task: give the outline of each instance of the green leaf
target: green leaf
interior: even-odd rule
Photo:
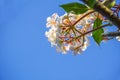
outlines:
[[[85,3],[91,8],[93,8],[93,7],[95,4],[96,0],[79,0]]]
[[[103,28],[97,30],[93,32],[92,31],[92,35],[95,41],[99,46],[100,44],[100,43],[102,40],[102,33],[104,33],[104,32]],[[93,28],[94,29],[100,27],[102,24],[102,20],[101,20],[98,18],[97,18],[94,23]]]
[[[88,0],[88,5],[90,8],[94,8],[93,7],[95,4],[96,0]]]
[[[86,5],[75,2],[72,3],[71,3],[60,5],[60,7],[62,7],[65,11],[69,13],[70,12],[72,11],[76,14],[80,14],[84,13],[90,9],[86,6]]]

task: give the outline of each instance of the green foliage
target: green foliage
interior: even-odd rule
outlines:
[[[85,3],[91,8],[93,8],[93,7],[95,4],[96,0],[79,0]]]
[[[102,33],[104,33],[104,32],[103,28],[100,29],[93,32],[92,31],[92,35],[95,41],[99,46],[100,44],[100,43],[102,40]],[[101,20],[98,18],[97,18],[94,23],[93,28],[94,29],[100,27],[102,24],[102,20]]]
[[[88,4],[87,4],[90,8],[94,8],[93,7],[95,4],[96,0],[88,0]]]
[[[60,7],[62,7],[65,11],[69,13],[70,12],[72,11],[76,14],[80,14],[84,13],[90,9],[86,6],[86,5],[75,2],[72,3],[71,3],[60,5]]]

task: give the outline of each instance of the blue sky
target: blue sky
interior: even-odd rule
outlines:
[[[46,18],[52,14],[52,13],[56,12],[60,15],[64,14],[65,12],[59,6],[60,4],[77,1],[78,0],[68,0],[70,1],[62,0],[51,0],[53,1],[45,0],[0,0],[0,80],[120,80],[120,54],[119,50],[120,46],[120,42],[116,41],[115,39],[104,43],[102,43],[100,47],[96,45],[92,38],[90,44],[90,45],[86,51],[81,55],[74,56],[70,53],[66,55],[61,54],[56,52],[56,49],[51,47],[51,46],[44,34],[46,30],[47,30],[45,25],[46,23]]]

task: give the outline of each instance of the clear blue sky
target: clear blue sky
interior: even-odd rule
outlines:
[[[60,15],[64,14],[64,11],[58,6],[61,4],[69,2],[78,1],[76,0],[72,0],[66,1],[68,0],[0,0],[0,80],[120,80],[120,42],[116,41],[115,39],[107,42],[106,43],[102,43],[100,47],[96,45],[92,38],[91,41],[90,45],[86,51],[81,55],[74,56],[70,53],[66,55],[61,54],[56,52],[55,48],[51,48],[51,46],[44,34],[46,30],[47,30],[45,25],[46,23],[46,18],[52,14],[52,13],[56,12]]]

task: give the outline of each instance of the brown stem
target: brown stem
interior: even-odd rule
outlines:
[[[105,27],[111,25],[110,23],[106,24],[105,24],[96,28],[85,33],[82,35],[85,35],[95,31]]]
[[[94,12],[93,10],[85,14],[74,23],[71,25],[74,26],[81,20],[88,15],[95,12],[95,10]]]
[[[78,38],[88,34],[95,31],[108,26],[112,24],[109,23],[107,24],[105,24],[96,28],[82,34],[82,35],[76,37]]]

